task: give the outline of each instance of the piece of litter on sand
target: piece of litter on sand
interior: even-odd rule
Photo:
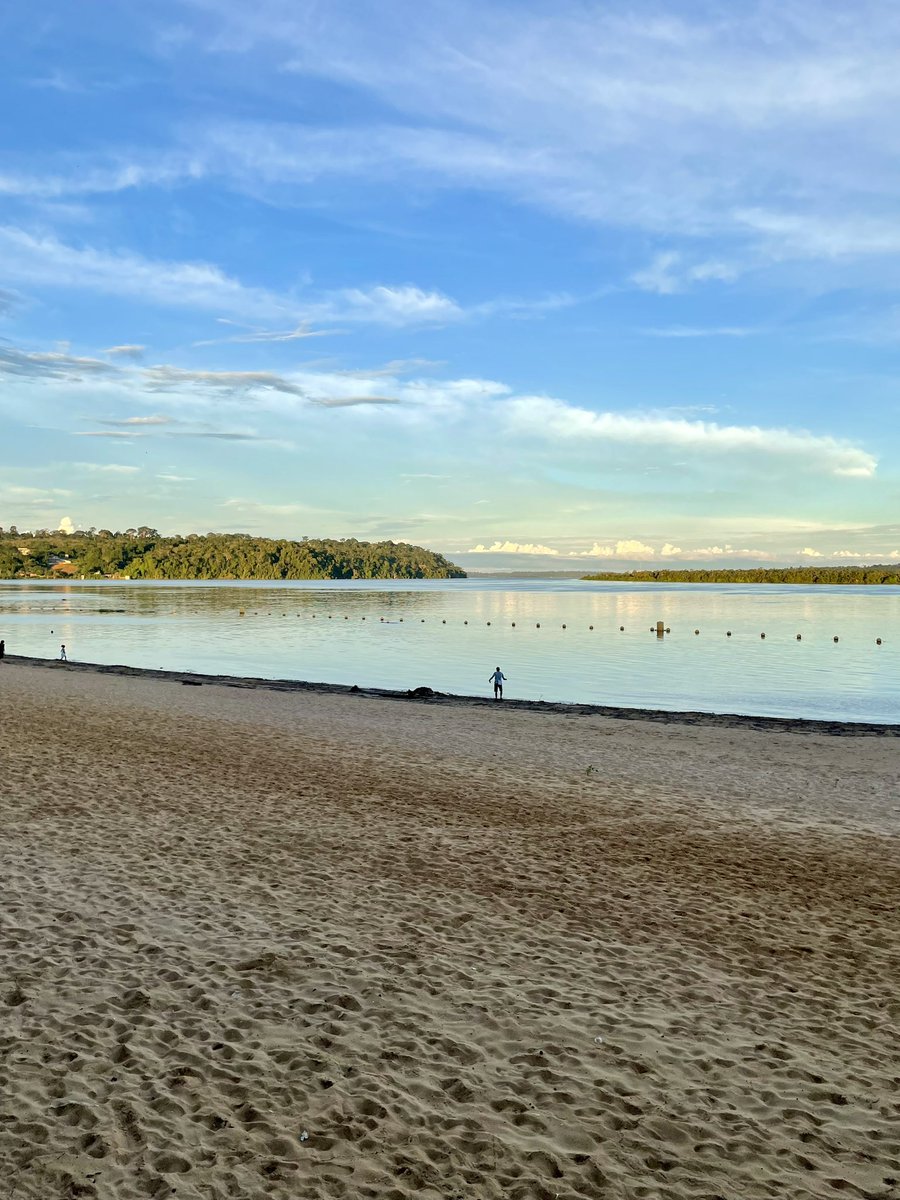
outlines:
[[[603,1044],[603,1038],[598,1036],[594,1038],[594,1043],[600,1045],[598,1044]]]
[[[309,1139],[310,1136],[308,1130],[303,1130],[300,1135],[301,1142],[304,1142]]]

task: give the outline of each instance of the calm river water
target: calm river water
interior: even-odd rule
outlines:
[[[399,688],[427,685],[441,691],[489,694],[488,676],[498,664],[508,677],[507,696],[670,709],[900,723],[900,588],[623,584],[575,580],[474,577],[466,580],[243,583],[0,581],[0,632],[9,653],[55,658],[64,642],[72,659],[110,664]],[[649,628],[662,619],[671,631],[660,639]]]

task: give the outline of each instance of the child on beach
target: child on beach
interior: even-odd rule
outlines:
[[[506,678],[498,666],[488,680],[493,682],[494,690],[494,697],[495,701],[503,699],[503,682]]]
[[[67,661],[67,657],[65,644],[62,644],[60,650],[60,661]]]

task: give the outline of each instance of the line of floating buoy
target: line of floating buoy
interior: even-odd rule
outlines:
[[[650,632],[654,632],[659,635],[671,633],[671,628],[660,621],[650,628]],[[381,623],[404,623],[404,617],[395,618],[393,622],[383,616],[378,618]],[[879,636],[874,639],[875,644],[879,646],[884,645],[884,639]],[[247,610],[241,608],[237,613],[241,617],[247,616]],[[832,640],[837,645],[840,641],[840,635],[833,635]],[[795,640],[801,641],[804,636],[800,633],[795,633]],[[759,635],[761,640],[766,640],[767,634],[762,630]],[[733,635],[733,631],[727,630],[724,635],[730,639]],[[696,627],[693,631],[695,636],[700,636],[701,630]],[[568,629],[568,623],[562,623],[560,627],[563,631]],[[314,619],[323,614],[312,613],[308,615]],[[488,619],[484,624],[490,628],[494,623]],[[441,625],[447,625],[447,618],[441,618]],[[535,622],[535,629],[541,629],[541,622]],[[625,625],[619,625],[619,632],[625,632]],[[516,628],[518,622],[512,621],[509,627]],[[587,627],[590,632],[595,630],[595,626],[591,624]],[[333,614],[325,614],[328,620],[334,619]],[[351,619],[349,615],[344,615],[342,620],[347,621]],[[261,615],[257,609],[251,615],[256,616]],[[360,618],[363,622],[368,618],[363,614]],[[307,614],[296,612],[298,618]],[[426,618],[420,618],[420,623],[426,623]],[[469,622],[466,618],[462,624],[468,626]],[[289,613],[282,613],[281,617],[288,617]],[[269,612],[264,615],[270,616],[275,615]]]

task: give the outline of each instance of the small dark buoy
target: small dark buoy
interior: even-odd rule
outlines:
[[[592,631],[594,629],[593,625],[590,625],[588,629]]]
[[[486,623],[487,626],[490,626],[492,622],[488,621]]]
[[[699,629],[695,629],[694,632],[695,635],[699,635],[700,631]]]
[[[619,629],[619,631],[624,631],[625,627],[624,626],[620,626]]]
[[[468,623],[468,621],[466,620],[464,620],[464,625],[467,625]]]
[[[361,618],[363,621],[367,619],[366,618],[365,616],[361,616],[363,617]]]
[[[332,619],[332,615],[330,614],[328,614],[328,619]]]
[[[732,632],[731,631],[727,631],[726,634],[727,637],[731,637],[732,636]]]
[[[877,639],[876,637],[876,643],[877,645],[881,645],[882,644],[882,640],[879,636]]]
[[[567,628],[566,624],[563,624],[562,627],[562,629],[566,629]]]
[[[442,624],[446,624],[446,620],[444,619],[442,619]]]
[[[346,616],[344,616],[343,620],[347,620],[350,619]]]
[[[399,619],[401,623],[403,622],[404,618],[400,617]]]
[[[671,634],[671,629],[668,627],[665,628],[665,633],[669,634],[670,632]]]
[[[384,619],[385,618],[381,617],[379,618],[382,623]]]
[[[833,640],[836,644],[839,640],[839,637],[834,635]]]
[[[802,640],[802,635],[798,633],[796,636],[796,640]]]
[[[760,637],[761,639],[765,639],[766,635],[764,632],[761,632]]]
[[[513,628],[516,627],[516,622],[512,622],[511,624]]]
[[[536,623],[536,628],[540,629],[540,623]]]

